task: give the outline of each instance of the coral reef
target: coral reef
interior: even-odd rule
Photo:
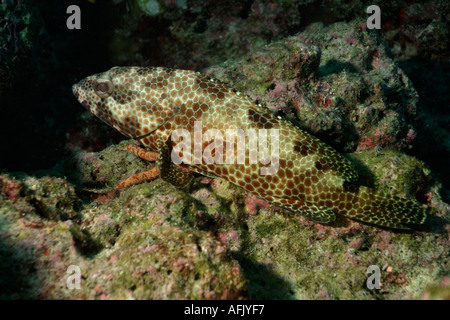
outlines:
[[[392,146],[402,151],[411,149],[414,145],[418,95],[405,73],[391,60],[375,35],[363,30],[363,21],[356,20],[350,23],[337,23],[325,28],[322,23],[312,24],[303,32],[250,54],[237,61],[228,61],[220,66],[209,68],[208,74],[230,84],[237,89],[247,93],[254,99],[276,112],[281,113],[307,131],[319,137],[339,150],[348,152],[355,150],[361,151],[379,147]]]
[[[441,201],[437,192],[441,187],[432,177],[430,171],[422,162],[392,149],[349,154],[362,174],[362,182],[392,193],[413,197],[419,187],[427,186],[427,191],[431,196],[427,200],[435,215],[422,232],[398,233],[344,220],[330,226],[316,224],[303,217],[270,205],[224,180],[198,177],[191,195],[178,190],[160,179],[98,196],[85,191],[60,178],[1,175],[0,209],[1,225],[1,282],[9,288],[2,293],[4,298],[147,299],[187,298],[198,299],[234,298],[331,299],[389,299],[426,297],[443,281],[448,269],[448,229],[438,217],[448,215],[449,207]],[[122,149],[126,141],[97,153],[80,152],[65,164],[68,168],[78,167],[77,173],[70,179],[79,185],[99,187],[113,185],[126,176],[145,168],[148,164]],[[365,287],[368,265],[377,265],[382,269],[381,290],[370,290]],[[72,265],[79,266],[83,275],[80,290],[69,290],[64,282],[68,280],[67,268]]]
[[[72,1],[82,7],[84,25],[78,34],[59,28],[65,25],[65,2],[56,0],[36,5],[30,1],[7,1],[0,5],[0,117],[3,148],[9,155],[1,158],[0,195],[0,299],[430,299],[449,299],[449,228],[450,210],[446,197],[448,146],[448,74],[448,1],[429,1],[410,5],[408,1],[380,2],[384,24],[380,32],[365,29],[365,7],[375,1],[358,1],[345,5],[336,0],[323,7],[322,1],[190,1],[130,0],[105,3]],[[83,76],[109,68],[113,64],[159,65],[195,69],[223,81],[344,153],[359,170],[359,183],[421,202],[430,213],[423,228],[412,232],[399,232],[375,227],[342,218],[331,225],[321,225],[270,204],[223,180],[197,176],[191,193],[182,192],[160,179],[116,191],[111,188],[129,175],[149,169],[152,165],[121,149],[129,140],[114,144],[122,138],[85,111],[71,98],[70,85]],[[381,289],[367,289],[368,267],[375,264],[381,271]],[[68,288],[69,266],[79,266],[81,274],[80,290]],[[85,189],[105,189],[105,193],[90,192]]]
[[[160,180],[156,184],[136,186],[126,190],[118,196],[114,193],[109,196],[102,195],[80,209],[80,198],[86,197],[81,189],[75,192],[74,186],[64,179],[45,176],[40,178],[22,175],[18,178],[7,175],[0,176],[1,262],[0,282],[4,288],[1,298],[94,299],[179,299],[183,298],[202,299],[234,299],[248,297],[247,282],[238,263],[231,256],[226,247],[209,231],[197,227],[199,204],[191,197]],[[82,153],[69,162],[78,164],[81,174],[78,179],[83,180],[83,171],[98,174],[91,179],[100,184],[104,181],[101,174],[109,173],[110,180],[114,176],[106,167],[112,167],[111,159],[120,168],[129,168],[130,154],[114,146],[98,154]],[[80,290],[71,290],[65,285],[68,278],[67,269],[71,265],[79,266],[83,276]],[[115,156],[109,157],[112,152]]]

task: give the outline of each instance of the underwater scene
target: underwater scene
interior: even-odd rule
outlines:
[[[0,0],[0,300],[249,300],[450,300],[450,44],[450,2],[445,0],[416,1],[262,0],[77,0]],[[194,305],[183,314],[200,314]]]

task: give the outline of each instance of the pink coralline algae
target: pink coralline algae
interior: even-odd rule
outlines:
[[[22,187],[17,183],[5,176],[0,176],[0,194],[4,195],[6,198],[14,202],[15,202],[19,199]]]
[[[266,209],[269,207],[269,203],[266,201],[257,197],[258,196],[252,195],[248,197],[245,200],[246,207],[250,213],[254,214],[261,209]]]
[[[389,146],[390,144],[391,139],[386,133],[382,132],[378,129],[376,129],[376,131],[375,135],[371,137],[369,136],[366,137],[361,141],[359,143],[356,151],[359,152],[372,149],[378,146],[382,147]]]

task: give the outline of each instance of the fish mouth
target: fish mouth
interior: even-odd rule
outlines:
[[[79,95],[79,90],[78,92],[79,86],[78,84],[74,84],[73,86],[72,84],[72,91],[75,97],[78,99]]]
[[[90,106],[88,102],[80,93],[82,93],[82,87],[79,82],[76,84],[72,85],[72,91],[75,97],[76,97],[80,104],[88,110],[92,112]]]

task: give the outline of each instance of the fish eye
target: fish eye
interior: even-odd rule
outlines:
[[[101,98],[106,98],[112,94],[114,87],[111,77],[107,76],[102,76],[95,81],[94,88],[96,94]]]

